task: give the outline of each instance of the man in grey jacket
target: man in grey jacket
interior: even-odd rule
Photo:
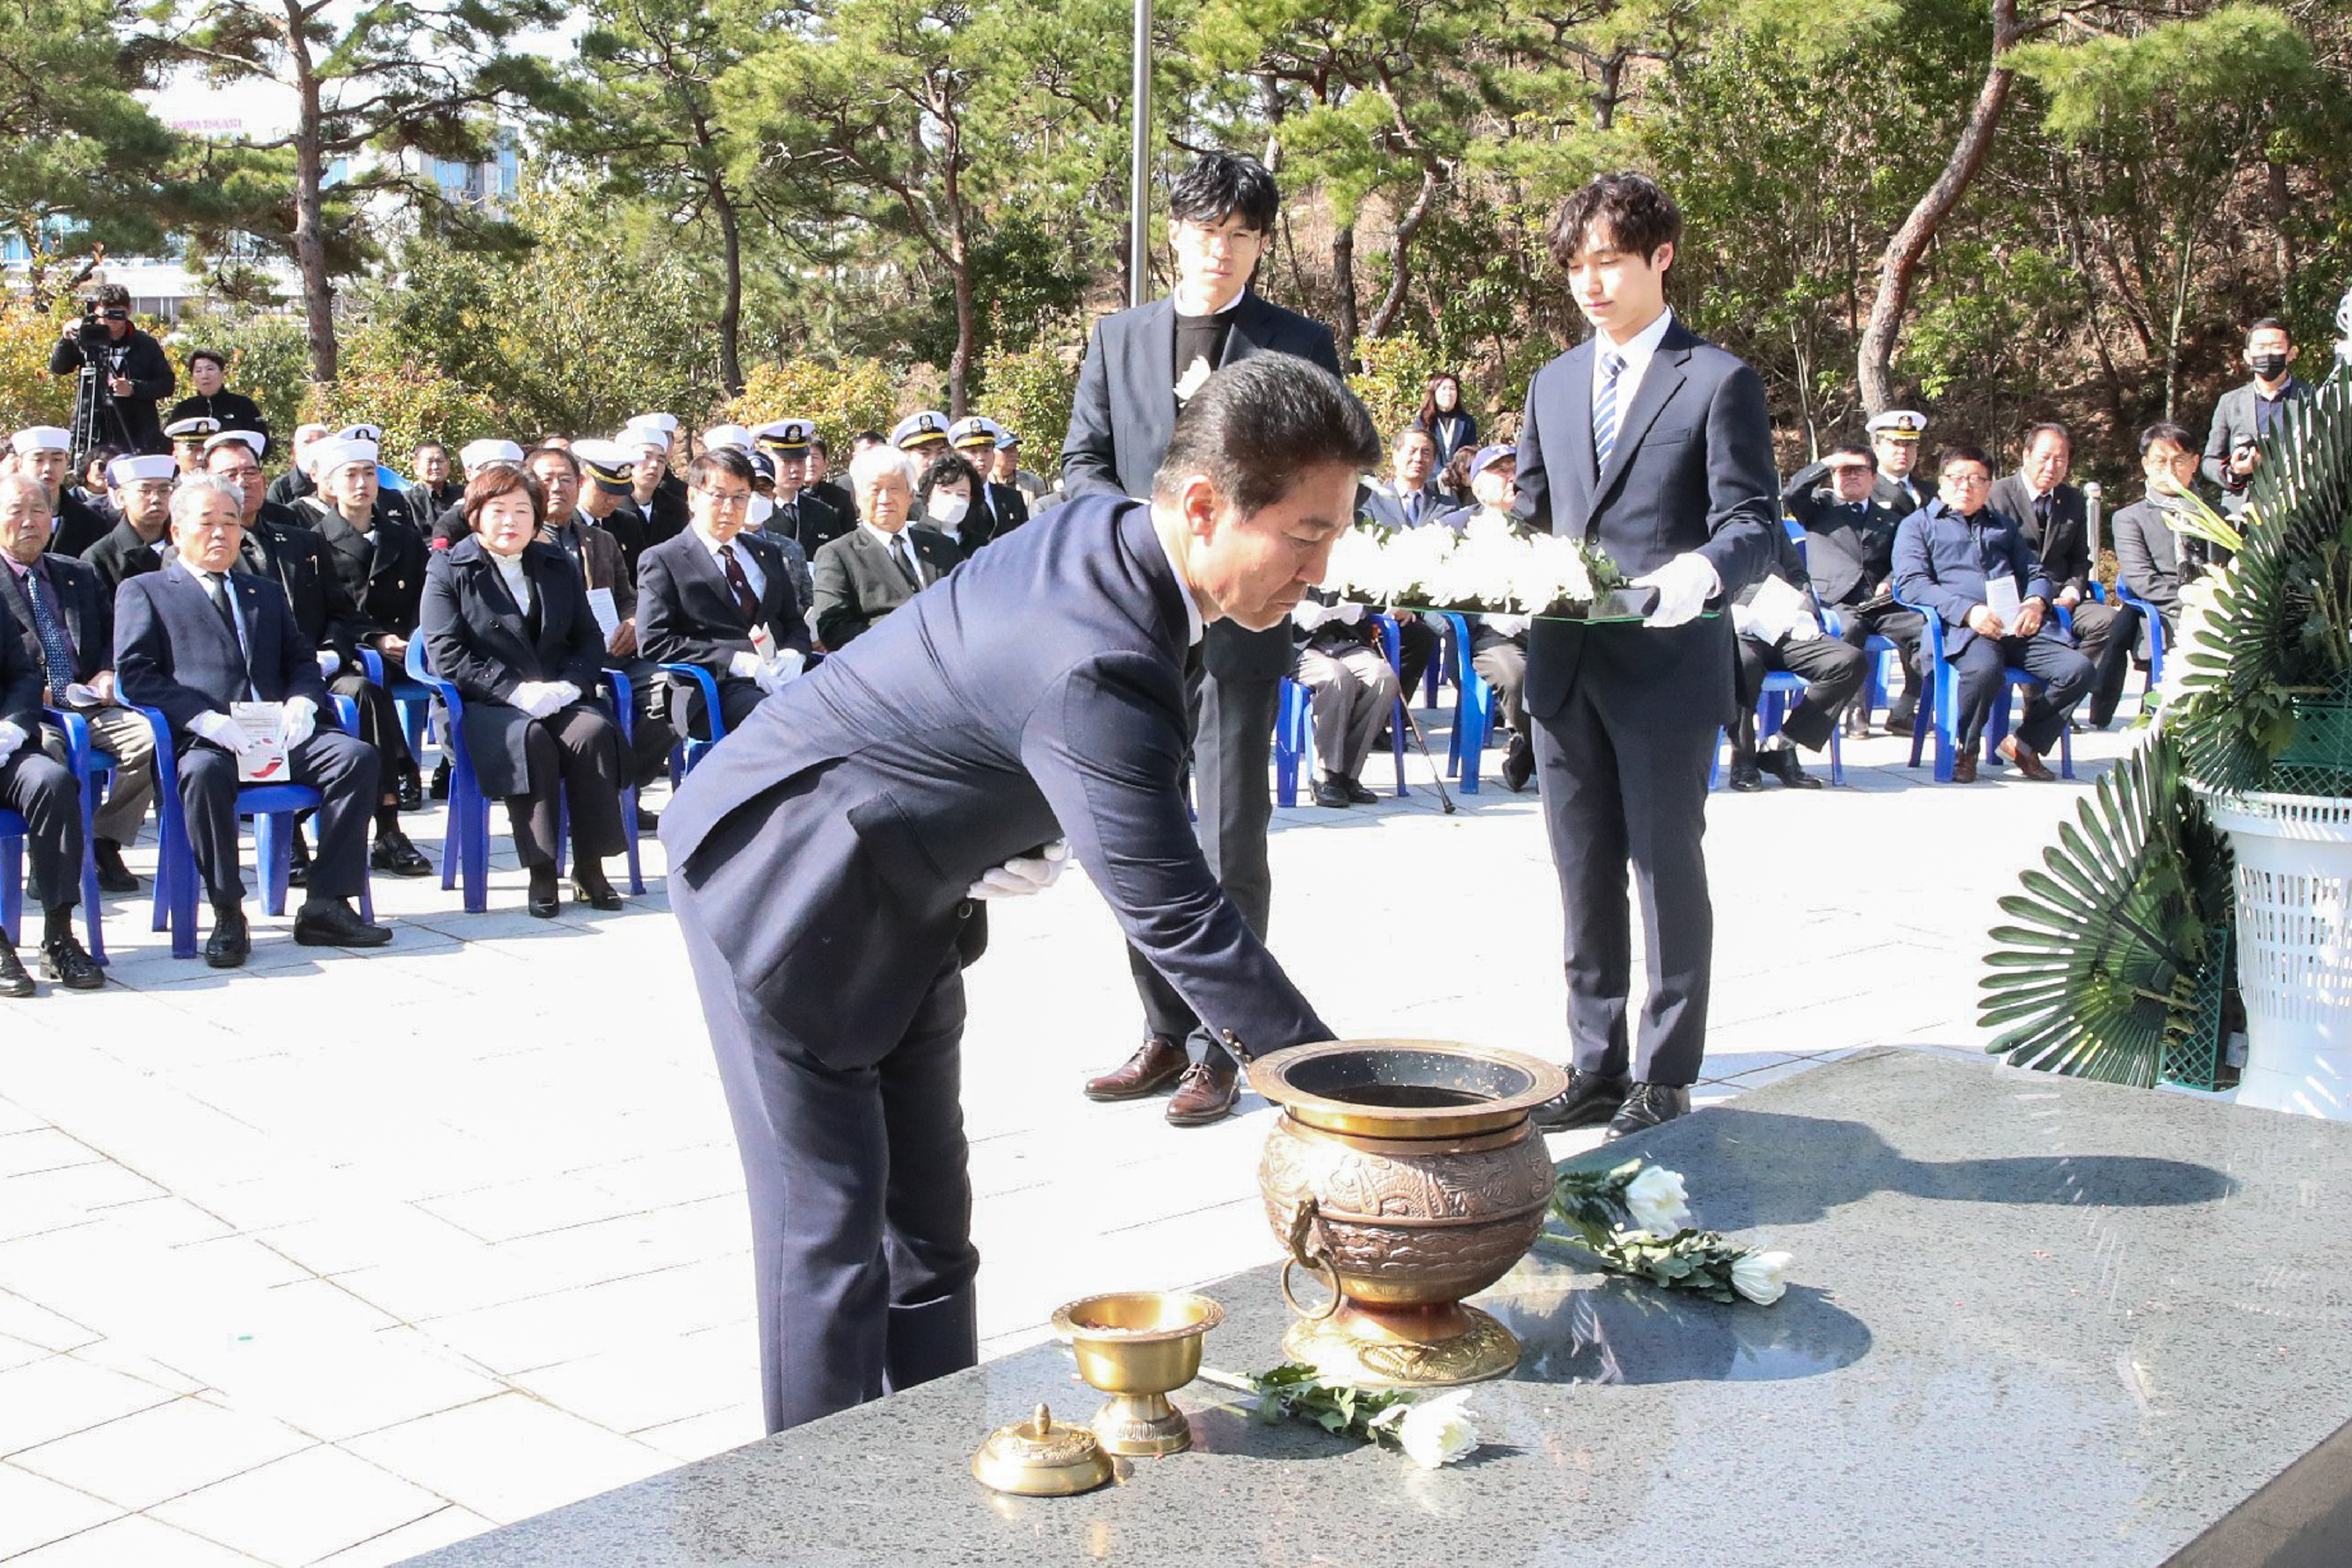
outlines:
[[[2204,477],[2222,490],[2221,510],[2233,518],[2243,509],[2259,458],[2258,442],[2270,434],[2287,405],[2312,395],[2312,386],[2292,374],[2291,366],[2298,353],[2284,325],[2275,318],[2263,318],[2249,329],[2243,358],[2254,379],[2224,394],[2216,408],[2201,462]]]

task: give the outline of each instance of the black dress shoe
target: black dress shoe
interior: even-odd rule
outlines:
[[[417,769],[412,764],[403,770],[396,785],[396,799],[398,810],[407,812],[421,810],[425,803],[423,784]]]
[[[1800,789],[1817,790],[1823,787],[1822,781],[1806,773],[1794,749],[1787,747],[1774,747],[1760,752],[1758,759],[1760,769],[1776,776],[1785,787]]]
[[[1369,805],[1377,804],[1380,797],[1353,776],[1342,776],[1339,781],[1351,805]]]
[[[428,789],[430,799],[446,802],[449,795],[449,763],[445,760],[438,763],[431,778]]]
[[[36,986],[32,977],[23,966],[11,942],[4,931],[0,931],[0,998],[26,998],[35,995]]]
[[[1687,1114],[1690,1109],[1688,1089],[1637,1082],[1632,1085],[1622,1105],[1608,1125],[1603,1141],[1612,1141]]]
[[[250,954],[251,945],[248,924],[242,909],[216,910],[213,931],[207,941],[205,952],[205,962],[213,968],[226,969],[244,966]]]
[[[624,909],[624,900],[601,869],[584,872],[574,877],[572,885],[573,903],[586,905],[599,910],[616,911]]]
[[[1908,736],[1914,732],[1916,726],[1914,712],[1898,710],[1891,713],[1885,727],[1892,734]]]
[[[1600,1124],[1613,1117],[1625,1099],[1631,1085],[1630,1076],[1608,1076],[1572,1068],[1568,1089],[1562,1094],[1537,1108],[1529,1119],[1540,1131],[1552,1131]]]
[[[370,922],[350,909],[341,900],[306,903],[296,914],[292,938],[299,945],[360,948],[382,946],[390,942],[394,933],[389,927]]]
[[[1534,766],[1531,745],[1525,737],[1514,732],[1501,769],[1502,780],[1513,793],[1521,792],[1531,779]]]
[[[526,905],[527,912],[534,918],[551,919],[559,912],[557,876],[552,867],[534,867],[530,869]]]
[[[430,861],[417,849],[404,833],[395,827],[380,832],[369,857],[372,868],[400,877],[412,878],[430,875],[434,868]]]
[[[76,937],[69,932],[46,941],[42,945],[42,971],[46,976],[68,990],[89,991],[102,988],[105,984],[104,973],[89,954]]]
[[[1313,789],[1313,803],[1319,807],[1346,808],[1353,803],[1345,788],[1333,779],[1327,779],[1317,783]]]
[[[1759,767],[1751,763],[1735,763],[1728,773],[1727,788],[1736,793],[1759,793],[1765,787]]]
[[[301,827],[298,825],[292,836],[289,852],[289,887],[299,889],[306,887],[310,861],[310,856],[306,836]]]
[[[133,893],[141,890],[142,883],[136,875],[129,871],[122,859],[121,845],[111,840],[98,837],[92,841],[92,858],[96,869],[98,885],[102,891],[113,893]]]

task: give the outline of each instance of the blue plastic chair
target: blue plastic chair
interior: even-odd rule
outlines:
[[[94,852],[93,823],[98,805],[114,775],[115,759],[95,746],[88,721],[70,710],[45,709],[45,720],[58,726],[66,739],[68,768],[78,782],[85,854],[81,875],[81,903],[87,934],[87,950],[96,964],[109,965],[103,942],[101,900]]]
[[[1447,611],[1443,616],[1447,630],[1440,661],[1447,677],[1454,682],[1456,696],[1446,767],[1463,795],[1479,794],[1483,750],[1491,741],[1500,716],[1495,688],[1475,668],[1467,616]]]
[[[2116,587],[2120,604],[2137,612],[2147,635],[2150,657],[2147,680],[2141,700],[2143,712],[2153,709],[2158,701],[2166,651],[2166,637],[2163,619],[2157,607],[2129,592],[2119,581]]]
[[[433,689],[406,676],[405,669],[388,670],[379,652],[364,647],[357,649],[362,668],[369,681],[385,691],[393,701],[412,758],[420,758],[426,741]],[[412,647],[416,639],[413,631],[407,640]]]
[[[1921,765],[1923,749],[1931,729],[1936,742],[1935,781],[1951,783],[1958,752],[1957,723],[1958,706],[1957,672],[1946,658],[1942,616],[1898,600],[1923,616],[1932,673],[1928,692],[1932,723],[1914,726],[1909,767]],[[1984,759],[1989,765],[2002,765],[1997,748],[2010,728],[2010,711],[2017,688],[2038,692],[2046,683],[2023,669],[2011,667],[2004,669],[2004,696],[1993,705],[1982,740]],[[2062,777],[2074,779],[2070,729],[2060,730]],[[2062,607],[2055,610],[2063,624],[2071,630],[2071,618]]]
[[[178,788],[179,768],[170,723],[158,710],[137,708],[154,733],[159,842],[152,930],[170,932],[173,957],[184,959],[196,957],[195,916],[201,878],[194,861]],[[292,784],[243,785],[236,790],[237,816],[253,818],[257,866],[262,881],[264,911],[274,917],[284,914],[290,875],[292,837],[298,813],[320,806],[321,795],[314,787]],[[331,711],[340,729],[356,738],[357,710],[349,699],[334,698]],[[362,916],[373,920],[372,888],[363,871],[361,902]]]
[[[694,739],[682,723],[675,727],[680,739],[673,750],[672,776],[674,784],[690,773],[702,758],[726,736],[726,725],[720,704],[717,679],[707,668],[689,663],[676,662],[661,664],[660,669],[673,677],[690,680],[698,689],[701,710],[706,716],[710,733],[708,739]]]
[[[22,922],[23,902],[24,845],[30,830],[24,817],[16,812],[0,808],[0,931],[5,931],[12,944],[19,939]]]
[[[441,880],[443,891],[462,884],[461,902],[466,913],[482,913],[487,908],[490,799],[482,794],[464,736],[462,719],[466,700],[455,684],[431,672],[422,637],[409,638],[405,663],[407,675],[441,699],[446,709],[451,773]],[[622,792],[623,822],[631,894],[645,893],[637,840],[636,791],[632,785]],[[625,676],[610,670],[602,673],[612,689],[607,711],[616,708],[625,763],[633,723],[632,693]],[[568,847],[568,808],[560,813],[555,867],[561,876]]]
[[[1311,773],[1313,762],[1311,694],[1304,684],[1286,675],[1283,679],[1275,727],[1274,752],[1277,804],[1285,807],[1296,806],[1301,773]],[[1406,717],[1401,691],[1390,721],[1399,798],[1409,795],[1404,768]],[[1381,633],[1383,652],[1394,669],[1400,658],[1397,626],[1388,616],[1375,614],[1370,618]]]

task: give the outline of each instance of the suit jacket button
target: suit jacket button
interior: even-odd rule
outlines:
[[[957,912],[960,919],[968,919],[974,913],[975,906],[973,900],[967,899],[960,902]]]

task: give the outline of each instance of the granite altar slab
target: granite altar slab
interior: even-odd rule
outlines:
[[[1771,1085],[1593,1156],[1643,1152],[1685,1173],[1699,1223],[1794,1253],[1790,1294],[1773,1309],[1721,1306],[1584,1272],[1547,1243],[1481,1300],[1526,1342],[1517,1373],[1474,1394],[1485,1447],[1465,1464],[1424,1473],[1393,1452],[1247,1420],[1246,1397],[1198,1383],[1177,1398],[1195,1416],[1196,1452],[1138,1463],[1116,1484],[1086,1497],[1027,1500],[987,1493],[965,1468],[980,1440],[1043,1400],[1080,1421],[1098,1404],[1059,1346],[1044,1346],[417,1558],[433,1568],[510,1564],[641,1565],[1118,1563],[1707,1564],[2116,1565],[2352,1561],[2343,1536],[2352,1394],[2352,1127],[1927,1055],[1882,1049]],[[1275,1364],[1286,1318],[1269,1268],[1206,1286],[1230,1313],[1206,1347],[1210,1365],[1241,1373]],[[2301,1557],[2325,1536],[2337,1555]]]

